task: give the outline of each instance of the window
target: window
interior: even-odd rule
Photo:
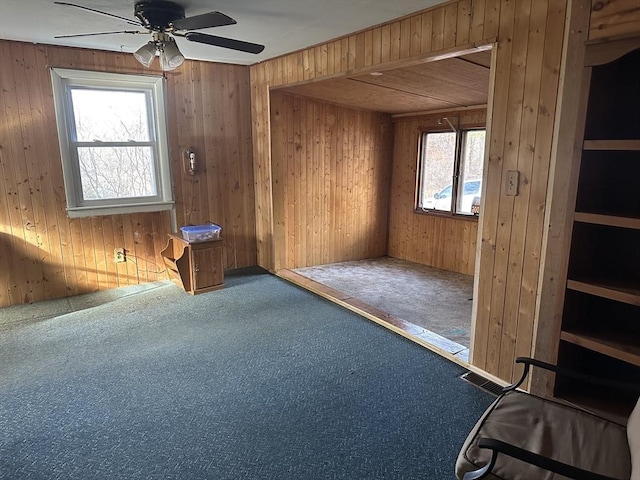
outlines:
[[[51,72],[68,212],[69,217],[79,217],[123,213],[167,210],[172,208],[170,165],[166,137],[164,82],[163,77],[105,73],[54,68]]]
[[[419,165],[418,193],[417,197],[419,210],[447,212],[454,214],[471,215],[479,213],[484,157],[485,129],[444,132],[422,132],[421,137],[421,143]]]

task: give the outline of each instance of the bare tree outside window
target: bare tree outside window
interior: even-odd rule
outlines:
[[[462,175],[465,180],[470,180],[481,179],[483,174],[485,142],[485,130],[472,130],[464,132],[464,147],[461,168]]]
[[[76,138],[78,160],[83,199],[88,200],[119,199],[125,198],[148,197],[157,195],[157,188],[148,112],[148,101],[146,92],[98,89],[78,88],[71,90]]]
[[[486,130],[472,130],[464,132],[462,157],[460,167],[460,179],[458,183],[458,200],[457,213],[472,214],[472,204],[479,203],[480,197],[483,174],[485,141]]]
[[[79,218],[92,216],[167,211],[173,208],[171,169],[167,136],[166,81],[162,76],[114,73],[54,67],[50,69],[65,192],[67,213],[70,218]]]
[[[479,204],[481,192],[484,158],[485,130],[465,130],[454,132],[423,132],[420,156],[420,173],[418,189],[418,208],[422,210],[431,210],[461,214],[471,215],[473,211],[472,206]],[[459,141],[462,147],[458,152]]]
[[[444,195],[443,190],[451,186],[452,174],[454,165],[456,145],[456,136],[455,132],[441,132],[436,133],[428,133],[423,139],[424,143],[422,151],[422,175],[421,198],[425,199],[436,196],[440,194]],[[441,197],[442,199],[435,208],[447,211],[451,209],[451,188],[449,188],[449,195],[446,197]],[[428,206],[424,205],[420,206],[424,208]]]

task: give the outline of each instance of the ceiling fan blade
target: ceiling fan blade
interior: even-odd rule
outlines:
[[[172,23],[174,27],[179,30],[194,30],[220,26],[233,25],[237,23],[234,19],[222,13],[216,11],[203,14],[175,20]]]
[[[113,14],[101,11],[87,7],[66,2],[54,1],[54,4],[73,7],[89,11],[95,13],[119,19],[124,21],[132,25],[140,26],[140,23],[127,18],[123,17]]]
[[[63,35],[53,37],[55,38],[70,38],[75,37],[96,36],[100,35],[119,34],[148,34],[148,32],[132,31],[111,31],[109,32],[101,32],[93,33],[79,34]]]
[[[241,51],[243,52],[256,54],[261,53],[266,46],[258,44],[243,41],[222,37],[204,34],[196,32],[189,32],[184,35],[187,40],[195,42]]]

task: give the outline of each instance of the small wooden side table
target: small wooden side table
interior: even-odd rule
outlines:
[[[161,254],[170,278],[185,290],[193,295],[219,289],[224,286],[223,252],[222,238],[198,242],[188,242],[178,235],[171,233],[166,247],[162,250]]]

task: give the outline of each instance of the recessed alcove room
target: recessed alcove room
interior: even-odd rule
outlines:
[[[468,360],[478,215],[471,212],[474,200],[479,211],[484,162],[486,119],[492,48],[488,45],[422,61],[396,62],[396,68],[365,68],[358,74],[286,86],[270,90],[272,163],[284,204],[281,223],[284,229],[280,275],[324,293],[359,308],[394,327],[409,330],[430,345]]]
[[[630,426],[637,420],[640,377],[640,201],[640,71],[640,6],[629,0],[364,0],[339,2],[135,0],[100,1],[0,0],[0,411],[9,435],[0,441],[0,478],[494,478],[543,478],[542,470],[581,479],[578,468],[614,478],[635,478],[640,455]],[[581,413],[559,416],[578,429],[596,428],[579,416],[586,412],[615,433],[609,443],[626,455],[621,461],[581,462],[563,471],[571,455],[500,433],[493,444],[472,437],[483,429],[474,425],[492,403],[516,397],[500,388],[516,383],[526,412],[536,402]],[[517,456],[532,449],[539,461]],[[595,388],[591,377],[608,379]]]

